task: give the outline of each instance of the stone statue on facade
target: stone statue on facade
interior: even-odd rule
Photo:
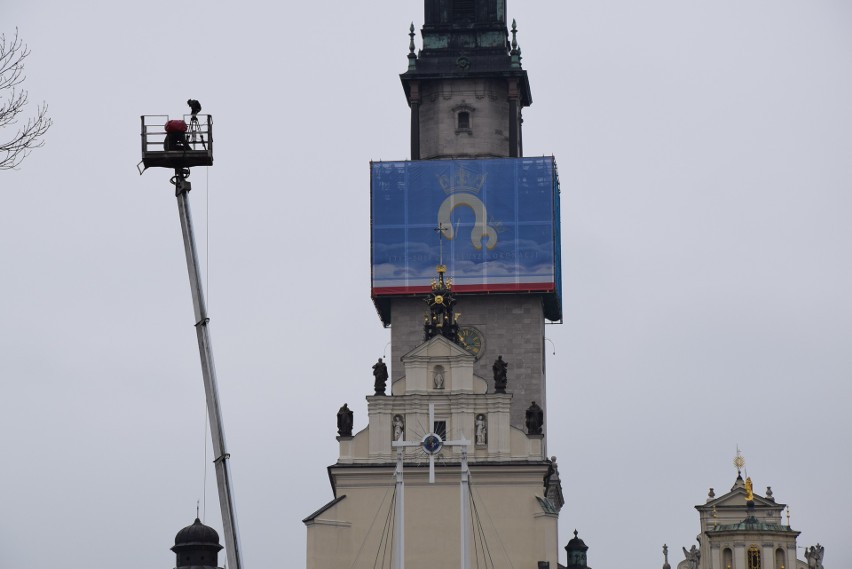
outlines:
[[[525,421],[527,429],[527,433],[530,435],[542,435],[543,417],[543,410],[533,401],[530,406],[526,411],[526,419]]]
[[[386,395],[386,385],[388,377],[388,372],[386,364],[379,358],[377,363],[372,366],[374,378],[375,395]]]
[[[557,479],[559,478],[557,460],[557,456],[552,456],[550,460],[550,464],[548,466],[548,471],[544,478],[544,487],[547,488],[554,477]]]
[[[548,471],[544,478],[545,497],[549,499],[559,512],[564,504],[564,497],[562,493],[562,487],[557,462],[557,456],[551,456]]]
[[[700,550],[693,544],[691,548],[688,552],[685,547],[682,548],[684,553],[687,564],[688,569],[698,569],[699,565],[700,557]]]
[[[401,415],[395,415],[392,422],[393,430],[393,441],[402,441],[404,436],[404,421]]]
[[[337,414],[337,423],[338,435],[344,437],[351,437],[353,428],[353,412],[348,408],[348,404],[345,403],[339,410]]]
[[[479,446],[484,446],[487,441],[487,427],[485,417],[482,413],[476,416],[475,425],[475,444]]]
[[[444,389],[444,384],[445,380],[444,375],[444,370],[442,366],[436,366],[433,371],[434,375],[433,379],[434,381],[434,389]]]
[[[805,549],[805,555],[809,569],[823,569],[823,565],[822,562],[824,554],[824,547],[818,543],[814,546]]]
[[[504,393],[507,385],[507,372],[508,364],[502,359],[502,355],[498,355],[497,359],[492,366],[496,393]]]

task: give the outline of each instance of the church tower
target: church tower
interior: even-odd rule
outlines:
[[[411,161],[398,168],[392,163],[374,163],[372,168],[373,252],[373,298],[383,324],[391,327],[392,380],[402,378],[401,357],[422,342],[422,294],[426,292],[436,264],[446,263],[459,295],[461,339],[475,355],[475,373],[487,378],[498,355],[511,366],[509,390],[513,393],[511,424],[523,429],[526,409],[534,402],[546,411],[545,321],[562,322],[558,177],[552,157],[521,161],[487,159],[522,157],[522,109],[533,102],[527,72],[523,69],[516,25],[508,30],[505,0],[426,0],[421,50],[415,54],[415,33],[411,26],[407,71],[400,76],[411,114]]]
[[[528,78],[520,63],[521,57],[513,25],[511,44],[507,44],[506,6],[504,0],[425,0],[425,21],[422,31],[423,49],[415,56],[412,27],[408,71],[400,76],[411,111],[411,159],[494,157],[522,157],[521,110],[532,102]]]
[[[307,569],[386,567],[417,569],[476,566],[558,568],[557,521],[564,501],[555,459],[546,455],[545,320],[561,321],[558,177],[553,157],[522,157],[521,110],[531,103],[529,81],[522,67],[516,27],[507,25],[505,0],[426,0],[421,50],[416,49],[414,27],[410,28],[408,68],[400,77],[411,112],[411,160],[371,163],[371,227],[372,297],[383,326],[391,326],[391,370],[381,359],[373,365],[373,391],[368,397],[367,426],[359,428],[347,404],[337,412],[339,458],[328,468],[334,499],[303,520],[307,527]]]

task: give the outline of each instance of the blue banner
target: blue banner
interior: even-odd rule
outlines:
[[[430,287],[438,265],[442,260],[457,292],[527,292],[559,294],[560,274],[559,243],[559,191],[557,174],[553,157],[463,160],[440,160],[393,162],[375,162],[371,164],[372,229],[372,291],[374,297],[426,292]]]

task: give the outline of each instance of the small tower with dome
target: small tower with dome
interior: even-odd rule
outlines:
[[[590,569],[587,564],[587,552],[589,548],[582,539],[578,537],[578,532],[575,528],[574,532],[574,536],[565,547],[565,549],[567,556],[567,563],[565,569]]]
[[[224,548],[219,541],[219,536],[216,530],[202,523],[198,517],[192,524],[183,528],[176,534],[174,546],[170,549],[176,554],[176,568],[209,569],[218,569],[218,552]]]

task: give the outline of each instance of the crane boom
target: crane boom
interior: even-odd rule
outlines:
[[[189,171],[177,168],[175,179],[176,194],[194,309],[195,325],[199,349],[210,425],[216,475],[228,565],[229,569],[242,569],[241,553],[229,464],[229,455],[226,448],[209,327],[209,322],[200,275],[199,265],[188,198],[190,184],[185,179]]]

